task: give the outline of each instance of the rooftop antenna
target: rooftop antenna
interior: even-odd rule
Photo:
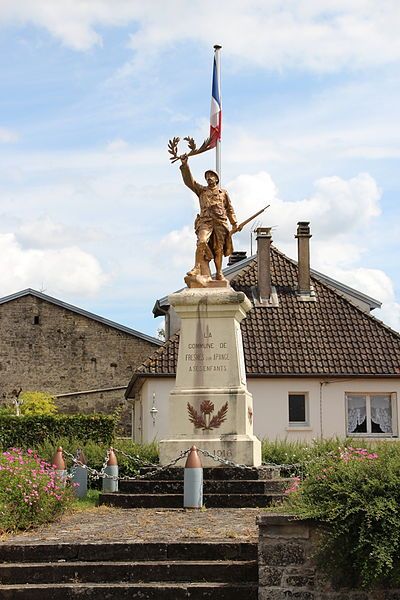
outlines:
[[[255,234],[257,229],[262,225],[260,224],[262,224],[260,220],[257,220],[254,224],[253,228],[250,231],[250,256],[254,255],[253,254],[253,234]]]

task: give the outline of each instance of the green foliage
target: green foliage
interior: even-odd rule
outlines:
[[[20,394],[19,399],[22,403],[20,409],[22,415],[51,415],[57,413],[57,408],[55,404],[55,398],[48,393],[37,391],[25,391]]]
[[[3,416],[14,416],[15,414],[15,410],[10,406],[2,405],[4,406],[0,406],[0,418]]]
[[[262,442],[262,462],[283,465],[287,465],[287,468],[281,468],[281,475],[286,476],[296,475],[304,478],[307,474],[309,464],[312,464],[317,458],[326,456],[328,453],[337,451],[338,447],[353,443],[351,439],[340,440],[337,436],[336,438],[319,439],[315,438],[308,442],[302,441],[272,440],[264,439]],[[366,447],[369,447],[373,444],[367,444]]]
[[[132,476],[137,474],[141,466],[148,466],[151,464],[157,464],[159,461],[159,454],[158,445],[154,442],[147,444],[138,444],[129,440],[117,440],[115,444],[117,450],[117,456],[119,467],[119,473],[123,476]],[[128,455],[130,456],[124,456],[124,453]],[[134,460],[128,457],[132,456]]]
[[[323,456],[336,449],[341,445],[352,442],[349,440],[341,440],[338,438],[329,438],[327,439],[314,439],[309,442],[301,441],[290,441],[278,439],[274,440],[263,439],[262,444],[262,459],[263,463],[272,463],[282,465],[291,465],[298,464],[304,469],[310,461],[319,456]]]
[[[26,452],[16,448],[15,448],[0,455],[0,533],[10,532],[21,529],[27,529],[56,519],[73,501],[73,491],[71,487],[65,486],[59,479],[55,470],[30,449]]]
[[[37,449],[46,439],[56,440],[61,438],[76,439],[83,441],[89,440],[98,443],[111,444],[114,436],[115,428],[115,417],[101,414],[85,415],[81,414],[69,415],[37,415],[13,416],[0,414],[0,446],[4,449],[12,447],[33,448]]]
[[[72,504],[71,508],[73,512],[80,512],[88,510],[95,509],[99,504],[99,498],[100,492],[97,490],[89,489],[86,496],[83,498],[75,498]]]
[[[338,583],[356,587],[371,587],[379,585],[397,585],[400,581],[400,446],[395,443],[381,443],[374,445],[374,450],[356,448],[349,446],[338,446],[326,454],[315,456],[307,465],[307,476],[297,491],[290,494],[284,508],[300,518],[313,519],[322,524],[320,545],[317,558],[320,566]]]

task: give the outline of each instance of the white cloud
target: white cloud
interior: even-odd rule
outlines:
[[[0,265],[0,295],[6,295],[30,287],[38,289],[43,285],[52,293],[63,295],[74,294],[90,296],[96,294],[107,279],[98,262],[95,258],[77,247],[71,247],[54,250],[24,250],[18,243],[13,234],[0,234],[0,254],[2,258]]]
[[[130,147],[128,142],[122,139],[122,138],[118,138],[111,141],[107,144],[107,150],[110,152],[121,152],[125,151]]]
[[[381,193],[374,179],[367,173],[360,174],[348,180],[343,179],[337,176],[318,179],[314,184],[315,192],[308,198],[296,201],[285,201],[279,197],[278,191],[268,172],[261,172],[255,175],[241,175],[227,185],[238,216],[239,222],[267,204],[271,205],[260,218],[266,225],[278,225],[277,239],[286,239],[293,233],[297,221],[311,221],[314,229],[318,231],[318,239],[325,239],[354,231],[365,225],[373,218],[380,214],[379,202]]]
[[[0,127],[0,143],[5,144],[17,142],[19,140],[19,136],[16,132],[9,129],[8,128]]]
[[[98,27],[132,25],[136,30],[131,37],[131,46],[134,50],[136,64],[172,45],[191,39],[210,46],[217,41],[223,44],[226,54],[235,57],[236,62],[256,64],[266,69],[301,68],[324,72],[344,68],[358,68],[392,63],[400,59],[400,43],[398,35],[400,16],[397,0],[340,0],[319,2],[315,0],[286,3],[276,0],[266,2],[259,0],[220,0],[217,4],[212,0],[195,0],[188,2],[181,0],[142,2],[127,0],[93,0],[89,3],[76,0],[65,2],[4,0],[0,6],[0,19],[4,22],[30,22],[45,28],[54,36],[75,50],[86,50],[102,42]]]
[[[166,268],[171,268],[182,271],[182,276],[192,268],[194,262],[195,244],[195,234],[192,227],[186,226],[179,230],[172,231],[162,238],[154,253],[158,258],[158,263],[162,265]]]
[[[84,241],[95,241],[100,240],[105,236],[100,231],[93,228],[88,228],[84,229],[77,226],[67,226],[60,223],[56,223],[48,216],[43,218],[26,222],[20,225],[15,234],[17,241],[25,247],[32,248],[62,248],[68,246],[75,245]]]

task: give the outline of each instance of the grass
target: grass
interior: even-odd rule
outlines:
[[[83,499],[76,498],[71,507],[72,512],[83,512],[87,510],[93,510],[99,506],[99,500],[100,490],[89,489],[87,493],[86,497],[82,498]]]

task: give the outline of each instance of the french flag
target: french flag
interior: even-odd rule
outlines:
[[[216,57],[215,53],[214,55],[212,89],[210,117],[210,141],[208,147],[210,149],[216,147],[218,140],[221,141],[222,115],[220,80]]]

